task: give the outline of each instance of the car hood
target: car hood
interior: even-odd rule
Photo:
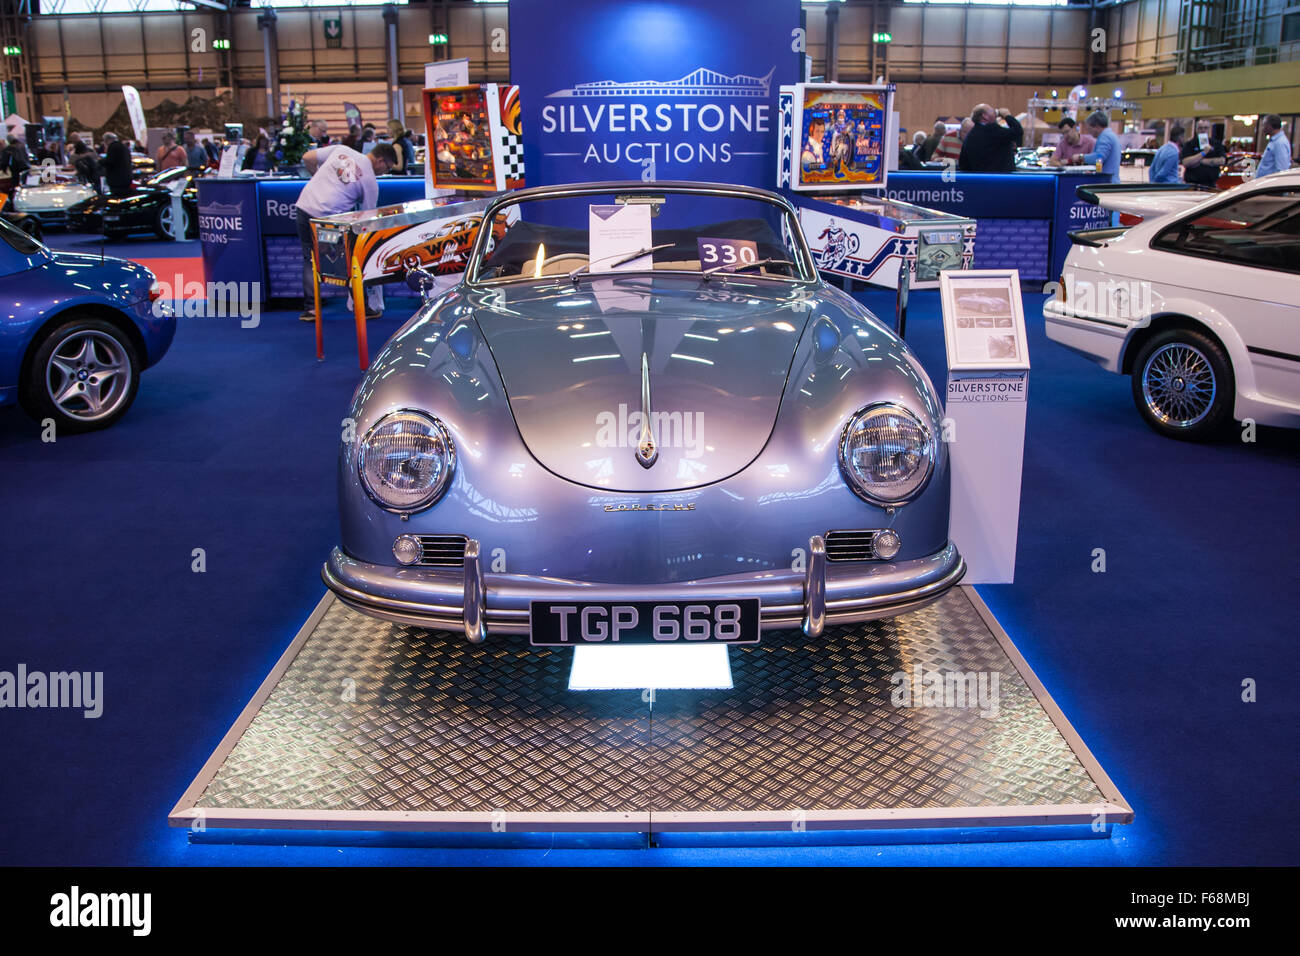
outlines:
[[[146,295],[155,278],[149,269],[135,262],[113,257],[102,257],[98,255],[51,251],[45,264],[46,268],[57,269],[66,276],[69,282],[84,290],[130,302],[137,301]]]
[[[109,209],[136,206],[154,201],[170,195],[169,191],[152,188],[145,188],[137,187],[136,191],[126,196],[107,198],[104,204],[104,208]]]
[[[795,351],[810,310],[809,290],[803,285],[765,281],[716,280],[704,284],[696,277],[637,279],[585,279],[577,289],[571,283],[511,284],[472,295],[475,318],[500,375],[514,420],[527,449],[540,464],[563,478],[589,486],[618,491],[663,491],[694,487],[721,480],[742,470],[760,454],[772,431]],[[643,384],[649,382],[650,427],[657,455],[648,467],[637,457],[642,431]]]

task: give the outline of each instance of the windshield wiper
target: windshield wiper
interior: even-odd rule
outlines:
[[[769,257],[741,263],[724,264],[703,270],[700,274],[704,282],[720,271],[736,272],[758,266],[772,264],[797,265],[792,260],[776,257]]]
[[[622,257],[610,265],[610,269],[615,269],[622,265],[626,264],[642,257],[667,248],[671,248],[676,243],[665,243],[642,249]],[[613,256],[606,256],[590,260],[569,273],[568,278],[572,280],[576,288],[580,276],[588,271],[593,264],[605,261]]]

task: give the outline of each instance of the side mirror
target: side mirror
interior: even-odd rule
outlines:
[[[426,300],[436,283],[435,276],[420,266],[407,269],[405,280],[410,289],[419,293]]]

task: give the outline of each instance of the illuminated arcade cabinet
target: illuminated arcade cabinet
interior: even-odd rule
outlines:
[[[887,198],[889,155],[897,147],[892,105],[895,85],[802,84],[779,88],[781,147],[778,186],[790,193],[820,272],[895,289],[904,273],[909,288],[937,288],[941,271],[971,268],[976,227],[975,220]]]

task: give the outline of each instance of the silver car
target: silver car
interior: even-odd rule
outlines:
[[[339,457],[341,540],[321,572],[327,585],[349,606],[389,621],[460,631],[473,643],[491,634],[528,635],[534,645],[758,641],[764,630],[797,628],[816,639],[827,625],[893,616],[920,607],[956,585],[966,569],[949,536],[949,476],[937,392],[905,344],[859,303],[819,279],[792,205],[772,192],[730,185],[634,182],[537,187],[502,195],[482,217],[489,224],[505,212],[512,224],[500,240],[480,229],[462,282],[427,302],[388,342],[355,392]]]

